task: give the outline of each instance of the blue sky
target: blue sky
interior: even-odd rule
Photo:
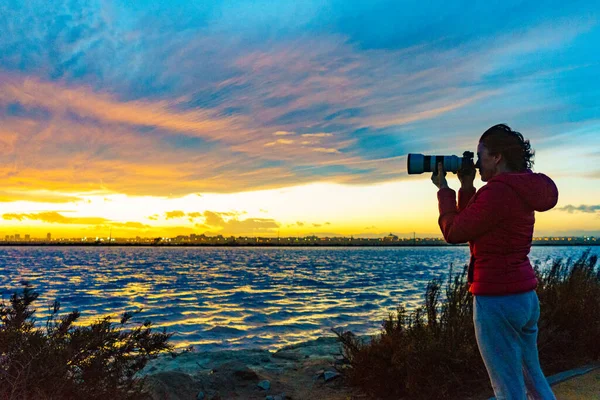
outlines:
[[[503,122],[522,132],[539,154],[536,169],[565,180],[567,189],[582,192],[562,207],[600,204],[595,191],[585,191],[600,180],[600,88],[598,52],[600,7],[594,2],[473,2],[309,1],[298,2],[234,1],[191,2],[187,1],[3,1],[0,6],[0,175],[4,188],[0,197],[9,202],[24,196],[41,201],[104,191],[131,196],[183,196],[195,193],[235,193],[321,183],[365,186],[410,180],[406,173],[404,156],[409,152],[456,154],[475,149],[479,137],[489,126]]]

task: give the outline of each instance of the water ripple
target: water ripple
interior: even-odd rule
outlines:
[[[381,321],[401,302],[410,308],[421,304],[426,283],[434,277],[447,278],[450,262],[458,272],[469,259],[467,247],[411,248],[206,248],[1,247],[0,252],[0,290],[4,299],[21,286],[20,281],[29,281],[40,293],[36,315],[40,324],[49,313],[48,305],[55,299],[61,301],[63,313],[78,308],[82,313],[80,325],[110,315],[116,320],[124,311],[141,311],[134,320],[150,319],[157,327],[164,327],[174,334],[172,341],[178,347],[194,345],[204,350],[258,347],[271,349],[325,335],[331,335],[330,328],[350,329],[359,334],[372,334],[380,331]],[[540,259],[546,266],[549,256],[578,256],[584,249],[569,247],[533,247],[531,259]]]

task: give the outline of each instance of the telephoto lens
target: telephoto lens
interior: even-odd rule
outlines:
[[[432,172],[437,173],[437,165],[441,162],[445,170],[446,171],[456,173],[462,169],[471,168],[474,153],[466,150],[461,157],[454,155],[447,156],[441,155],[425,155],[417,153],[412,153],[408,154],[407,163],[407,168],[408,174],[419,174],[427,172]]]

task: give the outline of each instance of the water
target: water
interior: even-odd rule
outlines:
[[[100,247],[2,247],[0,251],[0,291],[6,300],[22,280],[30,282],[39,293],[36,317],[43,322],[48,314],[48,304],[56,298],[61,302],[63,313],[77,308],[82,313],[81,324],[109,315],[117,317],[124,311],[144,310],[133,321],[151,320],[156,327],[165,327],[174,334],[172,341],[178,348],[192,345],[201,350],[256,348],[274,349],[284,345],[331,335],[331,328],[349,329],[358,334],[374,334],[380,330],[381,322],[400,302],[410,309],[421,304],[426,283],[434,277],[446,278],[452,262],[457,272],[469,261],[468,247],[296,248],[276,248],[198,247],[194,248]],[[531,260],[547,261],[549,257],[579,257],[584,247],[532,247]],[[599,254],[599,248],[592,246],[592,253]]]

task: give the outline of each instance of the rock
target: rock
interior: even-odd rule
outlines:
[[[190,376],[184,373],[172,371],[170,372],[163,372],[151,375],[148,376],[145,384],[151,399],[159,400],[158,399],[180,400],[197,398],[198,389],[199,389],[197,382]]]
[[[268,363],[261,366],[263,370],[264,370],[278,374],[283,373],[286,368],[286,366],[281,364],[275,363]]]
[[[327,382],[336,378],[340,376],[341,375],[337,372],[333,371],[325,371],[323,375],[325,380],[325,382]]]
[[[342,355],[338,356],[336,356],[335,359],[334,364],[337,365],[345,365],[349,364],[349,362],[347,358]]]
[[[339,355],[341,351],[341,345],[337,337],[323,337],[318,339],[283,347],[277,352],[282,352],[295,353],[299,355],[301,359],[308,358],[324,359],[333,361],[335,355]]]
[[[258,387],[264,390],[269,390],[271,385],[270,386],[270,382],[268,380],[264,380],[258,383]]]
[[[230,377],[236,380],[241,381],[245,381],[258,382],[259,378],[257,374],[243,363],[238,361],[231,361],[222,364],[218,367],[213,370],[213,373],[220,376],[225,378]]]
[[[192,375],[201,372],[217,369],[223,364],[234,361],[238,361],[248,366],[261,366],[266,362],[271,361],[271,354],[268,350],[254,349],[246,350],[201,351],[187,352],[179,353],[175,359],[167,354],[159,356],[157,359],[150,360],[144,369],[139,375],[142,376],[148,375],[150,368],[154,367],[161,371],[170,371],[177,370]]]
[[[290,350],[281,350],[274,353],[272,357],[276,358],[293,361],[297,361],[305,357],[297,352]]]
[[[219,400],[222,398],[220,393],[218,391],[207,389],[209,390],[203,390],[198,393],[196,397],[196,400]]]
[[[285,395],[283,392],[282,394],[274,396],[272,395],[267,395],[265,398],[265,400],[285,400]]]
[[[248,368],[247,368],[243,370],[238,370],[234,372],[234,375],[238,378],[242,380],[251,381],[255,381],[259,379],[257,374],[253,371]]]
[[[203,391],[205,396],[204,400],[213,400],[221,398],[225,399],[238,398],[236,393],[250,391],[257,391],[256,386],[260,379],[258,375],[244,364],[238,361],[229,361],[220,365],[209,372],[205,371],[198,372],[194,375],[194,379],[197,384],[197,388]]]

